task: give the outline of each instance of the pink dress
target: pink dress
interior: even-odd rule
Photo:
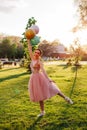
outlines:
[[[32,60],[31,64],[30,67],[31,65],[32,74],[31,74],[28,86],[28,88],[30,96],[30,100],[34,102],[37,102],[45,100],[52,97],[53,96],[59,93],[60,93],[60,89],[58,88],[54,82],[50,82],[49,80],[50,80],[46,73],[46,71],[44,70],[42,62],[39,60]]]

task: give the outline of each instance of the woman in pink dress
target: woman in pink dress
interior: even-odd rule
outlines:
[[[41,112],[38,116],[43,116],[45,114],[44,105],[44,100],[48,99],[55,95],[58,95],[64,98],[68,103],[73,104],[72,100],[68,97],[65,96],[56,85],[48,76],[43,66],[43,64],[41,60],[40,61],[41,51],[42,50],[36,49],[33,54],[32,49],[32,47],[29,39],[28,41],[28,48],[31,60],[31,64],[30,65],[32,72],[31,76],[30,77],[28,88],[30,96],[30,100],[34,102],[39,102],[40,106]]]

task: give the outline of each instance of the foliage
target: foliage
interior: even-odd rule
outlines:
[[[3,57],[1,56],[5,57],[9,56],[9,55],[11,51],[10,41],[7,39],[3,39],[2,43],[0,45],[0,57]]]
[[[68,59],[68,61],[66,65],[69,66],[73,65],[72,64],[72,60],[70,59]]]
[[[79,15],[79,26],[84,26],[82,27],[87,26],[87,0],[74,0],[75,3],[77,7],[77,11]]]
[[[44,40],[41,42],[40,43],[38,46],[38,48],[42,50],[43,54],[43,56],[50,57],[51,57],[52,53],[57,52],[58,54],[58,48],[57,50],[58,45],[62,44],[59,42],[61,41],[55,40],[53,42],[49,42],[45,40]]]
[[[32,71],[30,70],[30,56],[29,56],[28,47],[27,47],[27,40],[25,36],[25,32],[23,33],[23,37],[21,41],[23,43],[23,46],[24,46],[24,56],[25,56],[24,62],[26,62],[25,64],[26,64],[26,67],[30,73]],[[25,31],[30,28],[32,25],[35,25],[37,21],[35,19],[34,17],[29,18],[28,22],[25,29]],[[32,46],[32,50],[35,50],[36,46]],[[27,64],[26,64],[27,63]],[[29,63],[29,64],[28,64]]]
[[[72,55],[73,55],[75,63],[73,64],[78,65],[79,65],[79,61],[80,61],[83,55],[83,51],[78,38],[77,37],[74,41],[74,42],[75,43],[70,46]]]
[[[41,42],[38,47],[41,51],[42,49],[43,55],[44,56],[49,56],[50,50],[50,48],[51,44],[45,40]]]
[[[25,31],[31,27],[31,26],[36,24],[37,21],[36,21],[34,17],[32,17],[28,19],[28,22],[25,28]],[[21,41],[24,45],[25,48],[27,46],[27,42],[26,44],[27,40],[25,36],[25,32],[21,35],[23,35],[23,37]]]
[[[0,69],[2,69],[2,62],[0,60]]]
[[[21,59],[19,64],[21,68],[22,67],[25,67],[27,69],[28,73],[31,73],[30,62],[30,60],[25,58]]]
[[[10,39],[12,38],[6,37],[4,38],[3,39],[0,44],[0,58],[6,58],[6,57],[10,59],[13,58],[13,59],[16,58],[22,58],[23,56],[24,50],[23,52],[23,47],[20,42],[17,46],[17,42],[16,44],[17,41],[14,42],[13,40]]]
[[[21,44],[20,46],[17,46],[16,51],[16,56],[14,57],[19,58],[23,58],[24,52],[24,48]]]
[[[45,116],[41,118],[37,118],[37,114],[38,115],[40,111],[39,104],[30,102],[28,91],[28,81],[30,76],[26,71],[26,69],[22,68],[7,68],[0,70],[0,129],[3,130],[86,130],[87,128],[87,90],[87,66],[83,66],[78,72],[78,77],[76,81],[76,84],[71,98],[74,102],[74,104],[73,105],[67,104],[67,102],[60,97],[59,96],[55,96],[45,102],[45,106],[46,114]],[[49,65],[48,66],[46,62],[45,68],[48,74],[52,80],[54,80],[59,87],[63,93],[69,96],[71,91],[75,73],[73,71],[71,67],[69,67],[65,69],[64,66],[60,66],[52,64]]]
[[[87,61],[87,54],[84,54],[82,58],[82,61]]]

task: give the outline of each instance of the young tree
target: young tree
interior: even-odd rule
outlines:
[[[30,65],[30,57],[28,51],[27,40],[25,36],[25,32],[21,35],[23,35],[23,37],[21,41],[23,43],[24,49],[24,54],[25,58],[24,62],[26,66],[27,67],[29,72],[31,72]],[[35,25],[37,21],[36,21],[34,17],[30,17],[32,18],[29,18],[28,22],[25,28],[25,31],[31,27],[33,25]],[[33,51],[36,47],[37,46],[32,46]]]
[[[77,11],[79,18],[79,23],[78,23],[80,27],[83,27],[87,26],[87,0],[74,0],[75,4],[77,7]]]
[[[77,66],[80,65],[79,62],[81,59],[83,55],[83,51],[81,46],[80,43],[79,39],[77,38],[73,41],[75,42],[71,45],[70,50],[71,48],[71,52],[74,57],[74,61],[76,62],[73,64]]]

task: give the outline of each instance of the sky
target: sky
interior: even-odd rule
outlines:
[[[71,44],[74,38],[74,37],[79,34],[80,39],[81,39],[83,43],[84,38],[85,39],[86,32],[81,32],[80,32],[77,34],[76,35],[71,32],[72,28],[77,25],[76,7],[75,6],[73,2],[73,0],[0,0],[0,33],[3,33],[9,35],[18,36],[22,36],[22,34],[25,30],[25,28],[29,18],[34,17],[37,21],[37,25],[38,25],[40,30],[38,35],[42,37],[42,39],[45,39],[49,41],[54,41],[55,39],[59,39],[61,42],[67,46]],[[80,37],[82,36],[82,33],[84,33],[85,34],[84,37]]]

